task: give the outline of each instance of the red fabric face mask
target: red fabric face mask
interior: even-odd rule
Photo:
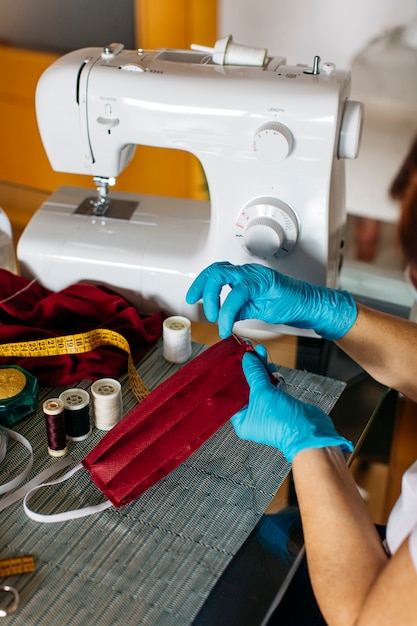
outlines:
[[[233,336],[208,349],[160,385],[111,430],[82,462],[83,466],[88,469],[94,482],[117,508],[139,497],[143,492],[166,475],[187,458],[239,410],[247,404],[249,389],[241,365],[243,354],[253,348],[245,342],[240,342]]]
[[[36,521],[56,521],[88,515],[113,505],[117,507],[123,506],[136,499],[146,490],[165,476],[187,458],[237,412],[248,404],[249,388],[240,363],[245,352],[254,350],[251,345],[233,336],[216,344],[185,365],[167,380],[161,384],[109,431],[73,472],[82,466],[90,472],[92,479],[109,501],[101,505],[69,512],[69,518],[65,513],[46,516],[35,513],[27,507],[28,494],[25,500],[25,512]],[[271,375],[271,381],[278,382]]]

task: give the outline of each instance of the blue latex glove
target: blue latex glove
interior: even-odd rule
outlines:
[[[211,264],[197,276],[187,292],[186,299],[189,304],[193,304],[203,297],[205,316],[211,322],[218,322],[220,336],[224,338],[230,335],[235,321],[250,319],[257,319],[272,324],[287,324],[300,328],[312,329],[325,339],[333,340],[341,338],[355,323],[357,315],[357,307],[351,295],[347,292],[312,285],[303,281],[291,278],[276,271],[258,264],[250,264],[238,266],[225,262]],[[233,288],[220,308],[220,292],[226,284]]]
[[[258,356],[252,353],[246,353],[243,357],[242,364],[244,372],[250,388],[249,404],[230,419],[236,432],[240,438],[275,447],[281,451],[289,462],[292,462],[296,454],[303,449],[333,446],[340,446],[344,452],[353,451],[352,443],[337,433],[330,417],[322,410],[316,406],[304,403],[296,399],[270,382],[269,376],[264,364]]]

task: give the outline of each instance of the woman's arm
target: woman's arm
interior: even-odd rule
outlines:
[[[413,566],[406,541],[394,557],[389,560],[363,502],[354,483],[339,447],[305,449],[298,453],[293,460],[293,474],[302,521],[308,565],[314,593],[326,621],[332,626],[348,626],[353,625],[380,626],[396,624],[403,626],[416,623],[415,599],[417,594],[417,575]]]
[[[308,562],[313,588],[323,614],[330,626],[345,626],[397,624],[404,626],[417,623],[414,600],[417,596],[417,575],[413,567],[407,544],[401,547],[395,556],[389,560],[341,452],[351,450],[353,446],[337,433],[331,420],[318,406],[304,403],[272,384],[265,364],[258,355],[248,352],[242,358],[242,367],[250,389],[248,405],[232,417],[232,423],[238,437],[275,447],[293,464],[293,474],[301,516]]]
[[[417,324],[401,318],[380,312],[358,303],[358,313],[356,321],[348,332],[336,342],[339,347],[366,370],[376,380],[399,391],[411,399],[417,402]]]

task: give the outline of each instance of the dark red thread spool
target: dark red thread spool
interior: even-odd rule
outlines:
[[[46,430],[48,442],[48,453],[54,457],[64,456],[68,451],[65,427],[64,410],[64,403],[58,398],[50,398],[43,403],[43,410],[45,417]]]

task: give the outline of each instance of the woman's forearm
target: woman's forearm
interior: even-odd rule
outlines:
[[[380,382],[401,392],[412,400],[417,401],[417,324],[358,304],[358,314],[356,322],[347,334],[335,343],[374,378]]]
[[[327,622],[331,625],[339,625],[347,626],[355,624],[361,612],[368,593],[387,562],[387,558],[378,535],[355,485],[340,448],[306,449],[297,454],[293,463],[293,473],[302,521],[309,570],[314,591],[319,605]]]

